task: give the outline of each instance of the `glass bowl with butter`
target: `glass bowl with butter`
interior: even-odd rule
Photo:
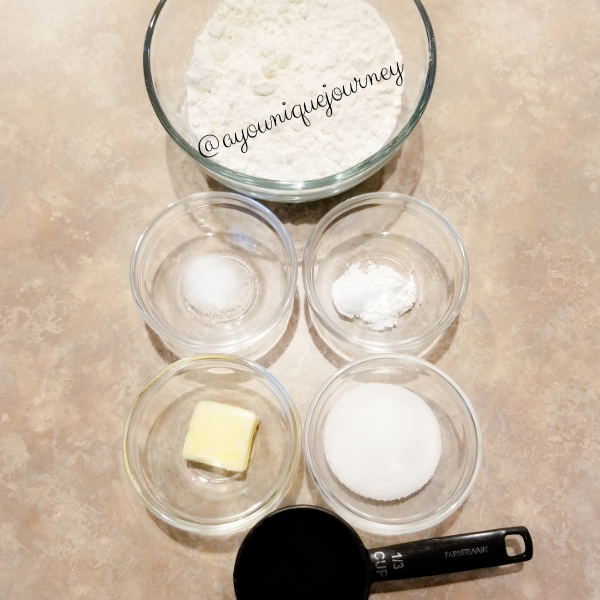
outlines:
[[[222,355],[203,355],[182,360],[169,365],[141,390],[130,411],[124,429],[123,452],[126,471],[134,490],[148,510],[167,523],[177,528],[199,534],[229,534],[246,529],[273,509],[285,494],[291,485],[301,452],[301,424],[296,408],[287,390],[269,371],[257,364],[238,357]]]
[[[482,459],[481,431],[474,408],[466,394],[453,379],[434,365],[419,358],[400,354],[378,354],[357,360],[336,371],[318,390],[309,408],[304,424],[304,454],[308,469],[319,491],[335,512],[357,528],[378,535],[401,535],[433,527],[454,513],[466,500],[475,483]]]

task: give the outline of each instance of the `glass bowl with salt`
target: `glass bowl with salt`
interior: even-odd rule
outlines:
[[[132,294],[139,310],[148,325],[160,338],[165,345],[179,357],[208,353],[233,353],[253,359],[260,357],[273,347],[284,332],[291,314],[296,286],[297,260],[294,244],[284,226],[274,214],[258,202],[240,195],[223,192],[206,192],[192,195],[170,205],[153,218],[139,238],[132,257],[130,275]]]
[[[423,355],[430,350],[458,316],[467,294],[469,273],[466,251],[456,230],[440,212],[419,199],[393,192],[376,192],[351,198],[335,207],[322,218],[312,232],[305,246],[302,270],[303,280],[312,320],[320,337],[342,357],[352,359],[374,352],[398,352]]]
[[[430,528],[448,517],[462,505],[473,488],[481,463],[482,445],[480,428],[473,406],[464,392],[449,376],[433,365],[421,359],[401,354],[379,354],[357,360],[340,369],[321,386],[310,405],[304,425],[304,453],[307,465],[317,488],[331,507],[348,522],[367,532],[383,535],[400,535]]]

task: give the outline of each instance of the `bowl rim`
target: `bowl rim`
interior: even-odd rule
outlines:
[[[167,116],[162,108],[152,73],[151,62],[151,51],[153,36],[161,13],[168,0],[160,0],[150,20],[144,41],[143,54],[143,70],[146,89],[155,114],[169,135],[187,154],[208,171],[228,180],[233,180],[246,186],[285,192],[313,191],[332,186],[353,178],[377,164],[384,164],[403,143],[418,123],[429,101],[434,84],[437,64],[437,55],[435,37],[429,16],[420,0],[412,0],[420,13],[427,38],[428,55],[426,76],[422,92],[416,107],[404,127],[378,151],[357,164],[341,172],[319,179],[293,181],[269,179],[247,175],[223,166],[205,157],[182,137]],[[273,201],[277,201],[277,196],[269,198]]]
[[[473,405],[464,391],[449,375],[434,365],[418,357],[397,353],[386,353],[362,357],[347,364],[331,375],[318,389],[310,405],[304,422],[303,437],[303,452],[306,464],[316,487],[332,509],[343,518],[358,528],[373,533],[383,535],[399,535],[421,531],[434,526],[446,519],[452,514],[464,503],[474,487],[482,463],[482,437],[480,425]],[[476,453],[475,462],[467,485],[458,498],[443,510],[438,510],[432,515],[409,524],[401,524],[397,525],[379,522],[363,518],[345,507],[328,489],[318,477],[312,450],[311,437],[312,423],[319,406],[320,401],[328,387],[350,370],[361,364],[390,359],[397,360],[404,364],[415,364],[434,373],[443,379],[455,389],[471,417],[476,439],[475,451]]]
[[[238,352],[256,344],[269,334],[280,323],[292,306],[297,286],[298,270],[298,260],[295,246],[288,231],[275,214],[259,202],[238,193],[209,191],[196,193],[180,199],[170,204],[157,213],[144,228],[135,245],[130,262],[130,286],[135,303],[148,326],[162,338],[176,348],[181,348],[194,354]],[[284,296],[285,301],[280,308],[259,331],[229,342],[207,346],[202,343],[183,338],[174,333],[151,313],[147,308],[140,287],[138,267],[142,249],[147,238],[160,224],[162,219],[169,213],[179,207],[205,199],[207,203],[197,208],[205,208],[218,200],[235,201],[243,208],[248,208],[262,216],[275,231],[287,252],[291,276],[287,283]]]
[[[290,488],[296,473],[302,449],[302,426],[297,408],[291,396],[283,384],[266,368],[253,361],[236,356],[217,353],[194,356],[179,360],[169,365],[152,378],[141,390],[136,397],[130,409],[124,425],[122,443],[122,453],[125,470],[132,487],[144,506],[154,515],[166,523],[178,529],[198,534],[214,535],[231,534],[248,528],[267,514],[280,502]],[[190,363],[200,363],[207,360],[220,361],[230,364],[234,363],[245,366],[268,381],[275,390],[278,398],[288,409],[285,413],[291,430],[290,443],[290,458],[286,470],[286,474],[280,486],[272,493],[270,497],[253,512],[239,519],[221,523],[194,523],[178,517],[156,505],[146,493],[145,489],[132,468],[128,448],[129,433],[137,411],[151,389],[158,383],[173,372],[183,368]]]
[[[302,271],[303,286],[310,305],[320,324],[336,338],[347,344],[369,352],[401,352],[424,348],[436,340],[452,323],[459,314],[467,295],[469,280],[469,262],[464,245],[457,231],[446,217],[439,211],[420,199],[400,193],[379,191],[364,194],[350,198],[336,206],[323,216],[309,236],[303,252]],[[438,324],[417,338],[393,343],[361,340],[346,333],[332,321],[322,307],[314,288],[312,273],[312,263],[317,245],[328,226],[337,218],[352,209],[371,200],[401,201],[420,206],[433,215],[450,234],[458,246],[458,255],[463,265],[460,284],[455,303]]]

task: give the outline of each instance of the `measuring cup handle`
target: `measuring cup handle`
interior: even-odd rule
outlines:
[[[429,539],[369,550],[370,560],[370,576],[371,582],[436,575],[523,562],[532,559],[533,547],[530,534],[525,527],[512,527],[481,532]],[[508,555],[505,538],[510,535],[521,536],[525,549],[521,554]]]

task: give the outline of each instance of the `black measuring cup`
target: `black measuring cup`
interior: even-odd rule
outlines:
[[[239,549],[234,569],[234,587],[237,600],[367,600],[372,582],[428,576],[517,563],[530,560],[533,553],[532,539],[524,526],[429,539],[367,550],[354,530],[331,511],[309,506],[293,506],[279,510],[264,518],[248,533]],[[506,538],[510,535],[520,536],[524,542],[525,552],[512,556],[507,553]]]

